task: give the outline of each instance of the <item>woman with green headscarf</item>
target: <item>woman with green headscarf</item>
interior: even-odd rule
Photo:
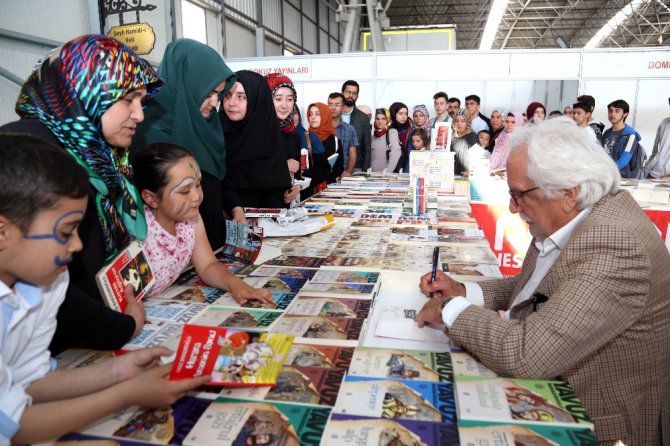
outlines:
[[[165,85],[145,110],[145,120],[139,128],[133,143],[133,154],[146,144],[157,142],[168,142],[184,147],[194,155],[202,171],[202,186],[204,198],[199,208],[210,243],[215,250],[224,244],[225,226],[223,215],[225,204],[222,199],[222,190],[226,173],[224,133],[216,112],[222,98],[236,81],[236,76],[227,66],[219,54],[211,47],[191,39],[178,39],[168,45],[158,71]],[[244,213],[241,208],[225,209],[234,217]]]

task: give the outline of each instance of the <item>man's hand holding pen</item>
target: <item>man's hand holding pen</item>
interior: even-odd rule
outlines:
[[[420,291],[429,298],[432,292],[432,297],[442,297],[465,296],[466,292],[465,286],[461,283],[455,281],[442,271],[438,269],[435,274],[435,281],[432,280],[432,272],[422,275],[420,282]]]

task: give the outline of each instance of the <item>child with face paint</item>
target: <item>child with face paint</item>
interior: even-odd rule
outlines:
[[[0,134],[0,308],[2,312],[0,319],[0,412],[0,444],[30,444],[51,440],[132,405],[163,407],[174,402],[187,391],[205,383],[209,376],[176,382],[166,379],[172,364],[156,367],[160,357],[170,355],[171,351],[163,347],[139,350],[85,367],[67,370],[56,370],[50,358],[49,345],[56,329],[56,315],[64,301],[69,281],[68,263],[83,246],[78,231],[87,207],[89,188],[87,174],[67,152],[40,139],[19,134]]]
[[[268,304],[274,303],[270,291],[251,287],[218,262],[210,246],[199,210],[203,197],[201,184],[202,176],[199,166],[195,159],[185,148],[169,143],[153,143],[139,150],[133,162],[134,180],[145,204],[148,232],[143,244],[149,263],[156,278],[156,282],[150,291],[151,296],[163,291],[173,283],[188,264],[192,261],[196,271],[202,280],[209,285],[230,291],[234,299],[241,304],[253,299]]]

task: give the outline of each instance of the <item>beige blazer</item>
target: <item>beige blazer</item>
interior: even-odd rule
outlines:
[[[618,439],[628,446],[670,445],[670,256],[655,227],[626,191],[602,198],[577,229],[536,291],[550,298],[535,311],[530,300],[512,308],[510,321],[502,320],[494,310],[507,309],[533,273],[538,252],[532,242],[520,274],[514,277],[480,283],[485,295],[485,308],[470,306],[459,315],[449,332],[451,338],[477,355],[483,363],[501,375],[526,378],[547,379],[559,377],[572,385],[595,423],[597,437],[604,444],[612,444]]]

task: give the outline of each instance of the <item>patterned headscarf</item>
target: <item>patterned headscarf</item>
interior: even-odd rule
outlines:
[[[266,78],[273,97],[278,89],[284,87],[291,89],[294,96],[294,100],[297,101],[297,94],[293,82],[286,76],[280,73],[270,73]],[[294,111],[292,109],[287,118],[279,121],[280,130],[284,133],[292,133],[295,129],[295,125],[293,122]]]
[[[375,112],[375,118],[377,114],[378,115],[382,115],[385,116],[387,121],[387,125],[382,129],[380,130],[376,129],[376,126],[374,129],[374,135],[378,138],[384,135],[388,130],[391,126],[391,115],[389,110],[385,108],[377,108]]]
[[[426,105],[420,104],[422,105],[417,105],[413,107],[412,117],[417,111],[425,116],[425,120],[424,124],[420,127],[416,126],[416,120],[414,123],[416,128],[421,128],[425,130],[428,135],[432,129],[432,125],[430,121],[430,117],[429,112]]]
[[[141,87],[147,87],[147,99],[155,95],[163,83],[149,63],[139,57],[129,48],[113,38],[102,35],[87,35],[73,39],[48,58],[35,70],[24,84],[16,104],[16,111],[22,119],[35,119],[44,124],[65,148],[88,173],[89,181],[94,190],[98,219],[103,230],[107,260],[111,259],[133,237],[144,240],[147,229],[140,195],[129,179],[131,174],[127,147],[111,147],[103,137],[101,118],[108,109],[130,92]]]
[[[452,121],[452,128],[454,133],[454,137],[459,138],[463,137],[463,136],[467,135],[473,131],[470,122],[468,122],[469,112],[465,108],[461,108],[454,114],[454,118]],[[463,116],[466,121],[466,128],[463,133],[459,133],[456,128],[455,119],[458,116]]]

